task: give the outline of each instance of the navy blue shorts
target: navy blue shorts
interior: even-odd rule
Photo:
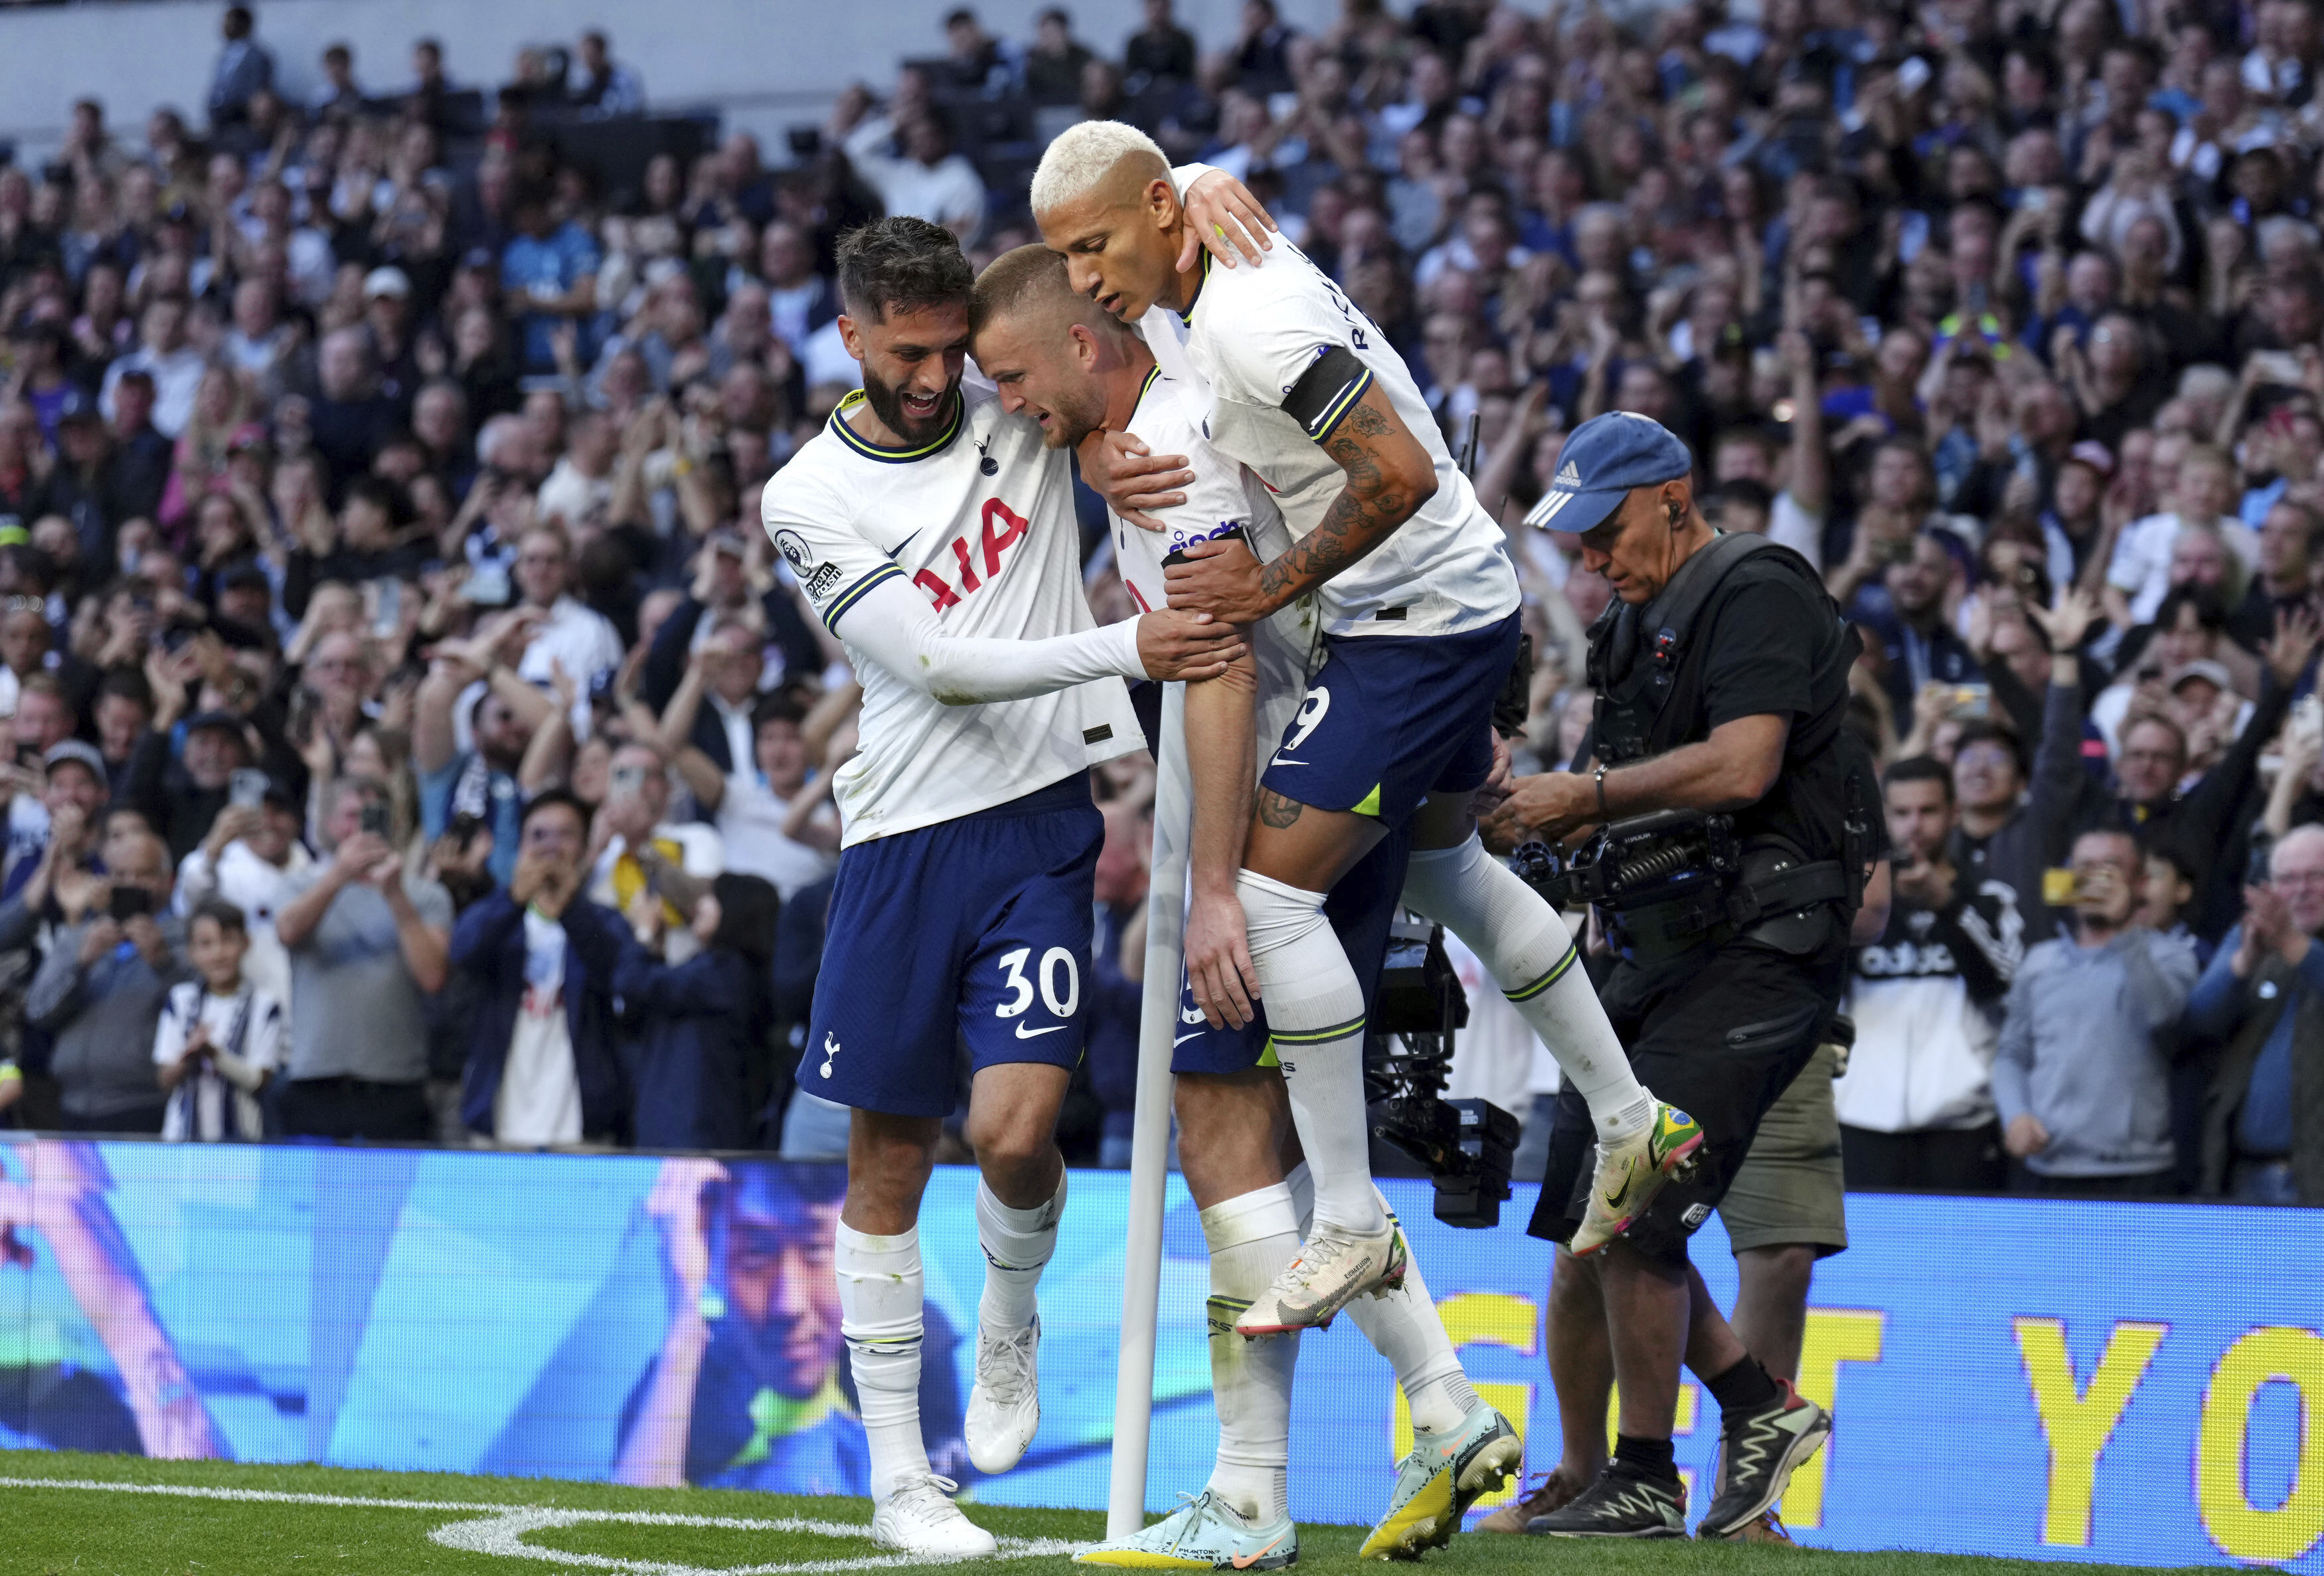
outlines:
[[[1078,774],[1018,799],[964,817],[854,845],[841,853],[798,1086],[840,1104],[899,1115],[943,1118],[958,1104],[957,1047],[965,1043],[972,1072],[997,1064],[1038,1062],[1071,1069],[1079,1063],[1085,1036],[1082,1008],[1093,932],[1093,875],[1104,832],[1085,777]]]
[[[1362,986],[1368,1016],[1376,994],[1390,928],[1397,911],[1410,851],[1409,826],[1392,831],[1342,879],[1327,896],[1323,910]],[[1250,1025],[1211,1028],[1194,1003],[1183,963],[1178,1022],[1174,1035],[1173,1074],[1228,1074],[1278,1064],[1268,1037],[1263,1000]]]
[[[1268,789],[1309,807],[1373,815],[1392,829],[1401,827],[1431,792],[1468,792],[1483,785],[1492,770],[1491,707],[1513,664],[1521,633],[1520,613],[1487,628],[1450,636],[1325,637],[1326,657],[1260,779]]]

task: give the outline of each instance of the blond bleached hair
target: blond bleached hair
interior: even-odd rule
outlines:
[[[1053,140],[1044,152],[1030,184],[1029,207],[1037,216],[1082,198],[1100,185],[1123,159],[1142,154],[1151,158],[1160,174],[1167,178],[1170,161],[1152,138],[1134,126],[1117,121],[1086,121],[1074,125]]]

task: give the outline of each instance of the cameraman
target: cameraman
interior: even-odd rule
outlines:
[[[1560,476],[1529,520],[1580,533],[1583,566],[1611,582],[1618,599],[1592,629],[1589,673],[1600,699],[1585,755],[1595,770],[1521,779],[1493,820],[1504,840],[1530,830],[1553,842],[1598,825],[1668,810],[1728,815],[1745,857],[1717,922],[1676,898],[1610,916],[1622,954],[1602,992],[1639,1079],[1695,1116],[1707,1138],[1692,1172],[1668,1186],[1599,1258],[1558,1255],[1552,1294],[1585,1296],[1594,1279],[1609,1329],[1621,1405],[1614,1461],[1590,1488],[1530,1530],[1582,1536],[1683,1535],[1685,1505],[1670,1444],[1682,1361],[1702,1376],[1721,1406],[1728,1474],[1700,1535],[1733,1536],[1776,1503],[1793,1469],[1821,1444],[1830,1419],[1745,1350],[1687,1262],[1687,1240],[1723,1196],[1768,1109],[1808,1062],[1834,1014],[1845,977],[1850,916],[1870,844],[1848,834],[1849,794],[1867,800],[1854,818],[1868,822],[1868,761],[1841,728],[1857,642],[1806,561],[1758,538],[1718,538],[1694,507],[1687,448],[1655,422],[1614,412],[1577,428],[1562,452]],[[1533,1233],[1563,1243],[1582,1212],[1591,1130],[1578,1107],[1563,1103]]]

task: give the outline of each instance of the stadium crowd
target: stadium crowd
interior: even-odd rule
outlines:
[[[1687,440],[1714,524],[1765,533],[1809,558],[1864,633],[1855,715],[1884,761],[1896,912],[1854,967],[1855,1052],[1838,1089],[1850,1185],[2324,1200],[2324,706],[2314,693],[2324,567],[2324,6],[2316,0],[1768,0],[1749,23],[1701,0],[1640,15],[1427,0],[1402,17],[1361,0],[1313,34],[1247,0],[1236,36],[1197,40],[1153,0],[1112,54],[1054,10],[1020,45],[961,13],[890,80],[852,87],[779,169],[746,133],[622,172],[562,152],[548,125],[643,115],[644,89],[602,34],[524,55],[487,115],[456,114],[441,44],[419,42],[408,90],[367,97],[342,48],[309,103],[286,99],[250,14],[230,9],[202,130],[162,109],[133,146],[85,99],[54,161],[0,173],[0,702],[12,738],[0,931],[12,974],[0,1120],[88,1130],[837,1152],[845,1113],[792,1088],[838,842],[831,776],[851,751],[858,687],[759,525],[759,489],[854,385],[830,275],[838,235],[883,210],[946,224],[979,263],[1033,239],[1024,185],[1045,137],[1082,116],[1116,116],[1242,179],[1403,353],[1511,534],[1538,658],[1519,768],[1564,761],[1589,724],[1583,631],[1610,595],[1557,536],[1518,524],[1554,474],[1564,432],[1606,409],[1647,413]],[[1089,1055],[1066,1120],[1070,1157],[1120,1162],[1131,1101],[1151,769],[1118,768],[1096,784],[1108,822]],[[1546,1112],[1554,1080],[1481,992],[1461,1092]],[[1096,499],[1083,495],[1088,592],[1101,619],[1129,616]]]

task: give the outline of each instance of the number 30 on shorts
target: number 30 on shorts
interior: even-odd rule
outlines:
[[[1070,1019],[1077,1009],[1079,999],[1078,970],[1074,954],[1064,947],[1050,947],[1042,955],[1037,971],[1039,999],[1051,1014],[1062,1019]],[[1006,1019],[1019,1017],[1030,1009],[1036,996],[1035,977],[1028,977],[1028,967],[1033,950],[1027,946],[1001,955],[998,960],[1013,998],[995,1007],[996,1017]],[[1063,991],[1057,981],[1062,972]]]

